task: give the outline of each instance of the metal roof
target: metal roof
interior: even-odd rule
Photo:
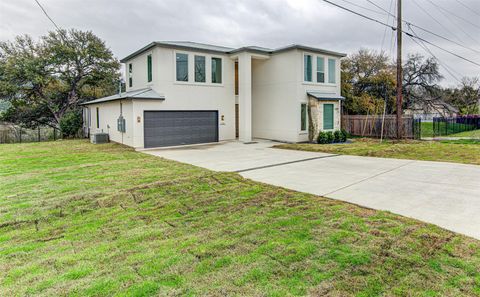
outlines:
[[[87,105],[112,101],[126,99],[136,99],[159,100],[165,100],[164,96],[159,94],[150,88],[143,88],[145,89],[140,89],[132,91],[122,93],[110,96],[97,99],[80,104],[83,105]]]
[[[334,93],[325,93],[317,91],[307,91],[307,95],[316,98],[317,100],[326,101],[330,101],[345,100],[345,97],[337,95]]]
[[[308,46],[295,44],[275,49],[256,46],[247,46],[238,48],[234,48],[186,41],[157,41],[151,43],[122,59],[121,62],[123,63],[156,46],[171,48],[177,48],[187,50],[194,50],[214,53],[227,54],[232,54],[246,51],[267,54],[273,54],[294,49],[298,49],[340,57],[345,57],[347,54],[322,49]]]

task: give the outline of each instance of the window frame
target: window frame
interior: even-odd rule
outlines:
[[[147,57],[147,82],[152,82],[153,78],[153,63],[152,54],[148,54]]]
[[[224,74],[223,68],[224,64],[223,62],[223,58],[218,56],[211,56],[210,59],[210,70],[211,84],[216,85],[222,85],[223,83],[223,72]],[[214,72],[213,61],[218,59],[220,62],[220,79],[219,83],[218,81],[214,82]]]
[[[129,63],[128,66],[128,74],[129,84],[129,88],[132,88],[133,86],[133,63]]]
[[[313,77],[313,55],[309,53],[304,53],[303,56],[303,81],[307,83],[312,83],[314,82]],[[307,69],[307,57],[310,57],[310,65],[309,69]],[[311,71],[310,72],[310,80],[307,80],[307,76],[308,72],[307,70]]]
[[[323,111],[323,116],[322,127],[323,129],[321,130],[333,130],[335,127],[335,104],[331,103],[324,103],[322,107]],[[328,106],[326,105],[331,106],[332,114],[331,128],[326,128],[325,125],[325,106]]]
[[[200,83],[202,84],[207,83],[207,57],[204,55],[194,54],[194,60],[193,64],[194,68],[194,82],[196,83]],[[203,81],[199,80],[197,80],[197,67],[196,69],[197,63],[197,58],[203,58],[203,69],[204,73],[203,74]]]
[[[174,53],[174,64],[175,62],[174,70],[175,82],[178,83],[189,83],[190,81],[190,74],[189,67],[190,69],[189,60],[190,60],[189,57],[190,56],[188,52],[176,51]],[[186,80],[178,80],[178,76],[177,57],[179,55],[184,55],[187,57],[186,64]]]
[[[328,58],[327,68],[328,70],[328,84],[330,84],[335,85],[337,82],[337,60],[334,58]],[[330,70],[330,62],[333,61],[333,82],[331,81]]]
[[[316,82],[321,84],[325,84],[326,82],[325,64],[325,58],[326,57],[317,55],[316,58],[316,66],[315,64],[316,72]],[[319,60],[322,60],[323,62],[323,71],[320,71],[318,65],[319,67]],[[322,73],[323,75],[323,81],[319,81],[319,73]]]
[[[99,107],[96,107],[96,125],[98,130],[100,128],[99,119],[100,119],[99,114]]]
[[[307,103],[300,103],[300,132],[307,132],[308,130],[308,108]],[[304,106],[304,110],[303,108]],[[303,118],[304,116],[304,120]]]

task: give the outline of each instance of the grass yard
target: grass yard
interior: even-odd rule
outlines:
[[[57,141],[59,142],[0,145],[0,291],[2,296],[179,296],[228,296],[289,296],[298,295],[333,296],[480,296],[480,242],[427,224],[388,213],[370,210],[344,203],[254,182],[232,173],[218,173],[136,152],[119,144],[92,145],[85,141]],[[478,146],[470,145],[478,153]]]
[[[441,136],[446,137],[467,137],[480,138],[480,130],[475,130],[467,131],[456,133],[454,133],[455,130],[458,131],[465,128],[462,124],[458,124],[458,127],[455,127],[456,124],[449,124],[448,129],[448,133],[444,133],[445,131],[445,123],[442,122],[438,124],[441,126],[440,130]],[[422,122],[421,125],[421,137],[425,138],[427,137],[429,138],[434,137],[433,124],[433,122]]]
[[[381,142],[377,139],[360,138],[358,139],[353,139],[353,143],[324,145],[326,144],[283,144],[275,146],[276,148],[339,154],[376,157],[406,159],[416,160],[437,161],[451,162],[480,165],[480,141],[476,140],[435,141],[405,141],[401,142],[385,141]]]

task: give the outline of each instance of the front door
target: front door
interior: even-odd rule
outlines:
[[[334,129],[334,104],[323,104],[323,130],[329,130]]]

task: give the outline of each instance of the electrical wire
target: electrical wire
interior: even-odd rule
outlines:
[[[464,45],[464,44],[457,42],[441,35],[432,31],[419,26],[412,23],[406,20],[402,19],[403,20],[401,21],[410,26],[412,26],[425,32],[435,36],[449,42],[456,44],[456,45],[474,52],[480,54],[480,50],[475,49]],[[372,1],[370,0],[365,0],[367,1],[378,8],[387,13],[395,19],[397,19],[396,15],[392,14],[391,12],[386,10]]]
[[[38,5],[45,15],[53,24],[58,31],[62,31],[61,30],[59,27],[49,15],[44,8],[39,2],[38,0],[34,0],[36,3]]]
[[[463,17],[456,14],[450,10],[447,9],[441,6],[437,3],[432,2],[431,0],[426,0],[429,2],[438,9],[441,10],[442,10],[451,15],[479,29],[480,29],[480,26],[472,22],[467,19],[463,18]]]
[[[423,38],[404,31],[401,32],[406,35],[417,39],[429,44],[458,58],[463,60],[480,67],[480,64],[476,62],[464,57],[444,48],[433,43]],[[328,0],[321,0],[323,1],[337,7],[354,14],[369,20],[380,24],[389,27],[393,30],[397,30],[397,28],[392,26],[388,24],[373,18],[340,5],[332,2]]]
[[[471,12],[479,16],[480,16],[480,13],[477,11],[468,6],[459,0],[454,0],[458,3],[464,7]]]

